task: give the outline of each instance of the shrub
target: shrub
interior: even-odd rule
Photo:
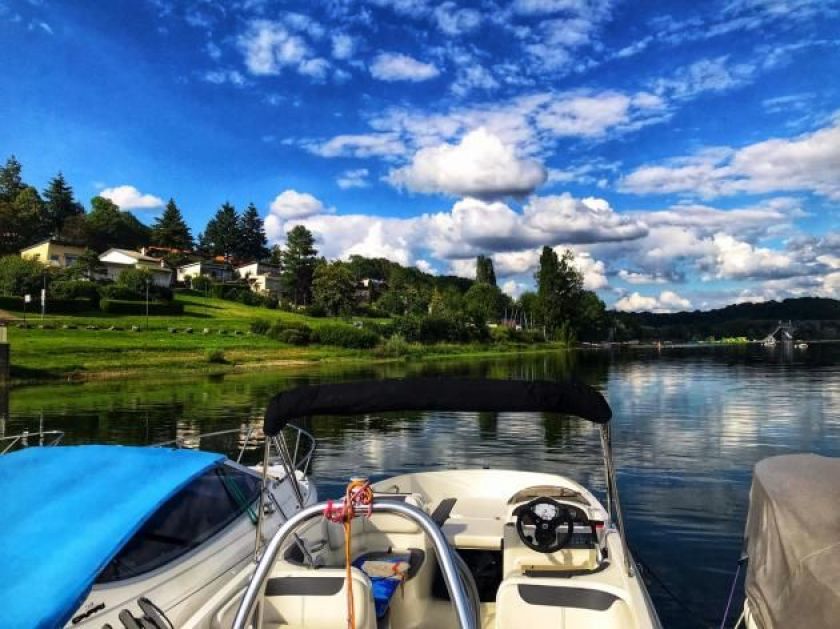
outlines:
[[[288,343],[290,337],[284,334],[289,331],[295,331],[298,335],[293,344],[300,345],[307,345],[312,339],[313,333],[311,328],[304,323],[291,321],[276,321],[265,334],[275,340]]]
[[[304,331],[293,329],[288,329],[282,331],[279,335],[278,340],[287,344],[300,346],[307,345],[310,339],[310,335],[303,332]]]
[[[276,310],[279,306],[279,302],[277,298],[273,297],[268,297],[265,303],[265,307],[271,310]]]
[[[208,363],[221,364],[226,364],[227,362],[223,350],[218,348],[210,348],[206,350],[206,358]]]
[[[319,304],[313,304],[313,305],[306,307],[302,309],[303,314],[313,317],[318,318],[326,317],[327,313],[323,306]]]
[[[146,311],[146,305],[145,301],[127,301],[102,298],[99,303],[100,311],[111,314],[134,315],[145,315]],[[183,314],[183,304],[178,302],[150,302],[148,305],[148,311],[149,315],[179,315]]]
[[[203,276],[197,276],[189,279],[189,284],[192,290],[205,294],[210,291],[213,285],[213,281],[209,277]]]
[[[517,337],[516,331],[504,325],[500,325],[491,329],[490,334],[491,340],[495,343],[504,343],[518,340]]]
[[[375,347],[379,340],[379,336],[370,330],[360,329],[352,326],[340,324],[326,324],[318,328],[317,333],[317,342],[321,344],[353,349],[366,349]]]
[[[259,319],[251,322],[250,327],[251,332],[255,334],[259,334],[263,335],[267,333],[271,326],[270,322],[265,320]]]
[[[142,295],[136,292],[131,288],[117,284],[102,285],[99,290],[100,296],[103,298],[113,300],[122,300],[131,301],[144,299],[145,294]]]
[[[40,295],[40,290],[43,286],[44,275],[50,271],[39,260],[22,258],[16,255],[12,255],[0,258],[0,294],[19,296],[29,293],[35,300],[36,295]]]
[[[410,353],[411,346],[400,334],[395,334],[391,336],[377,348],[377,355],[384,357],[390,357],[395,358],[405,356]]]
[[[99,294],[98,287],[94,282],[78,280],[66,280],[64,281],[54,281],[49,285],[48,295],[54,299],[61,300],[86,299],[92,302],[99,299]]]

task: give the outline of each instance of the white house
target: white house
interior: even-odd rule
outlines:
[[[234,273],[229,264],[211,261],[199,261],[178,267],[177,272],[177,282],[187,282],[192,278],[203,276],[208,277],[216,281],[223,282],[231,281],[234,277]]]
[[[236,274],[241,278],[247,281],[252,291],[279,297],[282,290],[279,267],[261,262],[254,262],[249,264],[237,267]]]
[[[279,267],[262,262],[253,262],[236,268],[236,274],[243,279],[260,275],[279,275]]]
[[[123,272],[128,269],[145,269],[151,273],[153,283],[158,286],[166,287],[170,286],[172,278],[172,271],[166,267],[162,260],[148,256],[136,251],[112,248],[99,255],[99,259],[105,267],[104,277],[116,281]]]

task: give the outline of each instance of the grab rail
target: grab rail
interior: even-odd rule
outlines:
[[[285,427],[294,434],[294,449],[290,452],[286,438],[285,431],[274,438],[268,438],[269,442],[276,454],[268,459],[269,466],[278,462],[285,464],[289,463],[292,469],[296,470],[306,475],[317,446],[316,438],[304,429],[294,424],[289,424]],[[155,444],[152,447],[162,447],[173,446],[177,448],[189,448],[188,440],[199,440],[214,437],[233,434],[242,434],[242,430],[238,428],[229,429],[199,434],[187,438],[181,437],[168,441]],[[249,445],[257,450],[266,438],[262,433],[255,435],[257,429],[251,425],[242,440],[236,462],[240,463]]]
[[[454,604],[460,629],[478,629],[475,614],[461,579],[449,545],[440,528],[426,513],[415,507],[404,503],[385,501],[375,502],[371,505],[372,513],[394,513],[412,520],[420,526],[433,542],[437,558],[451,598]],[[258,599],[282,546],[296,529],[306,521],[322,515],[328,503],[320,503],[304,509],[287,520],[273,536],[258,564],[238,609],[233,624],[233,629],[246,629],[255,611]]]
[[[0,455],[4,455],[21,442],[24,447],[29,447],[29,439],[37,437],[39,442],[38,446],[50,447],[55,446],[61,441],[65,434],[62,430],[43,430],[35,432],[31,432],[24,430],[21,434],[0,437],[0,444],[6,440],[11,442],[0,451]],[[43,441],[45,436],[53,438],[48,444]]]

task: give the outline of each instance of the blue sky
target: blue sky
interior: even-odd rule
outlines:
[[[481,0],[469,2],[414,0],[309,0],[304,2],[167,0],[109,2],[0,0],[0,155],[16,154],[28,181],[40,186],[61,169],[84,201],[101,192],[150,223],[168,197],[174,197],[197,234],[223,200],[242,208],[251,200],[263,211],[271,240],[282,243],[286,230],[302,222],[315,232],[322,253],[337,258],[356,253],[386,257],[433,272],[472,275],[476,253],[492,253],[501,285],[514,296],[531,286],[540,246],[573,247],[588,286],[619,309],[668,311],[806,294],[840,297],[840,38],[840,3],[822,0],[733,0],[673,3],[606,0]]]

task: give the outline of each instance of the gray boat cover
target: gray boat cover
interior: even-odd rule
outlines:
[[[745,537],[749,560],[746,582],[746,596],[755,622],[759,629],[840,627],[840,458],[830,458],[812,454],[797,454],[771,457],[755,465]]]

